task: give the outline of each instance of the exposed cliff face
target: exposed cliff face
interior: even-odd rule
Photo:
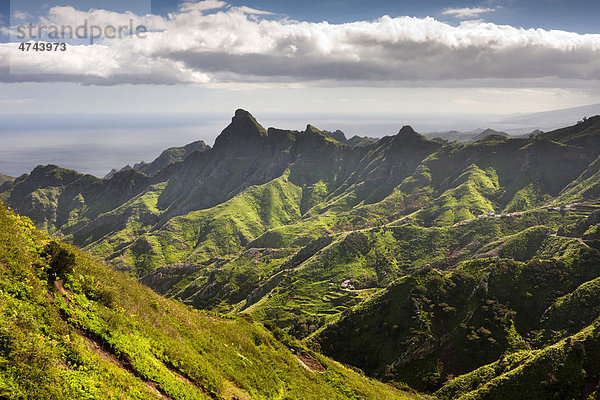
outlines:
[[[241,156],[247,155],[251,153],[262,145],[264,139],[268,136],[267,132],[256,120],[250,113],[241,109],[237,109],[230,125],[216,138],[214,146],[215,150],[228,153],[232,155],[237,152]]]
[[[195,153],[188,157],[168,179],[168,184],[159,199],[158,206],[167,211],[167,218],[194,210],[207,208],[223,202],[250,186],[265,183],[281,175],[292,160],[293,136],[270,134],[246,111],[238,109],[230,125],[218,136],[212,149],[201,153]]]

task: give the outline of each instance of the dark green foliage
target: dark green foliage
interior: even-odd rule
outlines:
[[[535,340],[541,345],[546,344],[550,344],[564,337],[575,333],[592,323],[600,314],[600,277],[580,285],[575,291],[557,299],[543,314],[540,321],[541,329]]]
[[[532,227],[509,237],[503,242],[500,254],[502,258],[510,258],[519,261],[525,261],[533,258],[542,246],[543,242],[547,239],[550,234],[550,230],[544,226],[538,226],[536,227]]]
[[[372,246],[368,237],[368,236],[361,232],[354,232],[346,236],[343,242],[344,252],[350,254],[355,254],[366,255],[372,248]]]
[[[282,268],[293,268],[298,266],[307,260],[319,251],[330,244],[334,239],[330,236],[323,236],[312,241],[307,245],[301,249],[291,258],[283,264]]]
[[[600,237],[597,233],[597,228],[600,223],[600,210],[594,210],[591,214],[587,215],[575,222],[564,226],[560,229],[558,233],[563,236],[576,237],[581,237],[588,240],[595,240],[600,239]]]
[[[470,373],[452,380],[435,394],[440,398],[445,399],[463,398],[468,399],[553,399],[596,398],[592,394],[598,390],[600,363],[600,336],[597,322],[579,333],[543,350],[520,352],[505,357],[494,363],[482,367]]]
[[[59,242],[55,240],[50,240],[44,247],[41,253],[42,257],[47,259],[49,264],[49,268],[48,272],[51,279],[59,278],[64,279],[68,274],[72,273],[75,265],[75,254],[68,245]]]
[[[359,367],[380,378],[400,381],[422,390],[435,390],[450,377],[460,375],[495,360],[506,352],[530,348],[523,337],[535,337],[543,314],[542,325],[552,334],[554,326],[565,326],[567,315],[545,310],[559,297],[576,289],[574,296],[579,299],[585,288],[577,289],[582,283],[600,276],[600,269],[597,262],[600,256],[596,250],[583,248],[570,257],[552,260],[533,260],[523,264],[509,260],[479,260],[466,263],[453,273],[445,274],[426,267],[388,287],[384,293],[367,301],[318,334],[315,340],[326,354]],[[586,317],[571,324],[575,333],[597,316],[591,308]],[[569,304],[575,302],[569,298],[557,304]]]

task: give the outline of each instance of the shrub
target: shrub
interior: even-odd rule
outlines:
[[[52,240],[44,246],[41,256],[48,260],[49,266],[50,268],[48,272],[51,280],[55,280],[57,278],[63,278],[68,274],[72,273],[75,263],[75,254],[69,246],[54,240]]]

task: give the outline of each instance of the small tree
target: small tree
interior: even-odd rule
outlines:
[[[64,278],[67,274],[72,273],[75,263],[75,255],[70,247],[62,243],[55,240],[53,240],[45,245],[41,255],[47,259],[50,267],[48,273],[52,281],[58,278]]]

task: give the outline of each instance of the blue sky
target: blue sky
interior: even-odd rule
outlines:
[[[132,118],[113,118],[127,129],[145,113],[161,116],[160,126],[171,123],[181,135],[172,138],[176,146],[192,140],[194,129],[210,143],[237,107],[248,109],[269,125],[302,130],[304,123],[316,123],[327,129],[345,128],[351,133],[379,136],[395,133],[394,125],[412,124],[421,130],[468,129],[490,126],[510,115],[563,109],[600,103],[600,2],[591,0],[378,1],[311,0],[296,2],[265,0],[193,0],[183,3],[173,0],[12,0],[1,0],[0,11],[5,29],[0,30],[0,113],[5,125],[0,125],[0,140],[18,140],[17,132],[32,131],[41,150],[55,139],[46,141],[39,127],[51,122],[52,131],[83,127],[90,134],[86,118],[92,112],[103,116],[89,119],[98,128],[109,115],[128,115]],[[151,35],[118,39],[99,38],[92,47],[85,39],[71,42],[67,52],[19,52],[14,27],[30,23],[79,26],[84,20],[103,28],[131,21],[134,26],[149,26]],[[140,152],[119,152],[126,163],[139,162]],[[144,139],[142,128],[128,133],[133,139],[128,144]],[[9,3],[12,14],[13,36],[8,36]],[[182,114],[187,114],[183,131],[175,121]],[[164,144],[155,131],[152,137],[157,140],[152,152]],[[104,133],[116,128],[113,123],[103,125]],[[38,115],[56,115],[50,122]],[[156,155],[149,150],[146,161]]]
[[[367,1],[361,0],[316,0],[294,1],[268,0],[251,0],[243,1],[235,0],[228,3],[237,6],[245,6],[286,15],[293,19],[316,22],[325,21],[336,23],[375,19],[385,15],[396,16],[435,17],[455,24],[459,19],[443,15],[443,11],[452,8],[494,8],[494,12],[487,13],[483,16],[487,21],[529,28],[559,29],[585,33],[600,33],[600,25],[598,21],[600,14],[600,2],[593,0],[521,0],[477,1],[426,1],[404,0]],[[152,9],[154,13],[165,14],[176,9],[179,2],[174,0],[152,0]]]
[[[355,21],[376,19],[384,15],[397,16],[434,17],[450,23],[456,23],[461,20],[442,13],[449,8],[490,8],[496,10],[482,15],[485,20],[496,23],[529,28],[558,29],[584,33],[600,33],[598,18],[600,14],[600,2],[593,0],[536,0],[436,1],[392,0],[379,1],[347,0],[307,0],[303,1],[259,0],[234,0],[227,3],[236,6],[245,6],[268,11],[302,21],[340,23]],[[78,9],[103,8],[115,11],[130,10],[136,12],[142,12],[151,9],[153,13],[163,15],[177,10],[181,1],[175,0],[78,0],[77,2],[67,1],[51,1],[56,5],[76,5]],[[18,4],[19,8],[30,11],[39,10],[40,0],[12,0],[13,5]],[[2,0],[0,4],[0,14],[7,15],[12,1]]]

